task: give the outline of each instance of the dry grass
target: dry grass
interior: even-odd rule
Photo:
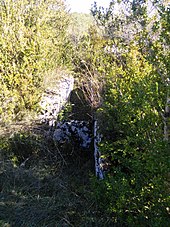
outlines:
[[[19,130],[16,134],[11,134],[10,138],[6,136],[1,139],[0,150],[1,150],[0,157],[0,226],[7,227],[26,227],[30,226],[43,227],[47,226],[51,227],[58,226],[85,226],[92,222],[94,222],[91,218],[89,222],[89,214],[93,205],[93,201],[89,200],[89,175],[93,168],[93,161],[90,154],[82,154],[80,150],[76,149],[72,150],[72,154],[68,155],[71,148],[64,151],[61,147],[56,147],[50,138],[49,129],[39,125],[33,126],[23,132]]]

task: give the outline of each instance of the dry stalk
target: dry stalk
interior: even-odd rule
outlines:
[[[94,66],[92,66],[92,70],[88,68],[90,67],[84,62],[83,63],[86,68],[85,74],[83,77],[82,81],[80,81],[80,86],[83,92],[86,99],[92,108],[92,109],[96,109],[100,107],[101,106],[102,98],[101,96],[103,88],[104,82],[102,79],[102,77],[94,68]]]

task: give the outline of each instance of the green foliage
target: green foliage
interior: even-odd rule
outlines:
[[[75,75],[77,79],[78,83],[78,85],[82,90],[90,106],[95,109],[96,108],[100,105],[101,99],[100,101],[101,96],[100,93],[102,89],[104,82],[104,78],[105,68],[107,65],[107,59],[108,57],[104,51],[105,46],[107,42],[104,38],[99,35],[96,27],[90,27],[88,33],[81,38],[78,44],[75,49],[76,53],[75,57],[73,59],[74,70],[76,74]]]
[[[25,109],[35,109],[41,95],[43,76],[44,72],[54,68],[61,63],[61,58],[65,37],[65,33],[68,23],[67,14],[62,1],[55,1],[51,0],[38,2],[25,0],[21,1],[5,0],[0,3],[0,50],[1,48],[0,57],[0,88],[1,92],[0,97],[0,109],[1,121],[5,121],[13,119]]]
[[[93,195],[99,210],[105,218],[109,215],[111,223],[113,223],[117,226],[163,226],[168,226],[168,221],[169,217],[168,210],[169,203],[168,190],[169,185],[165,186],[167,182],[167,174],[169,167],[169,162],[167,158],[169,155],[169,148],[165,143],[158,141],[151,145],[145,144],[141,147],[134,148],[133,144],[129,145],[129,141],[124,140],[124,142],[115,143],[104,146],[105,152],[109,147],[109,151],[107,150],[107,154],[109,153],[111,157],[111,165],[110,172],[102,183],[93,180]]]
[[[152,65],[147,62],[134,45],[130,47],[128,53],[120,57],[126,59],[118,63],[118,65],[113,65],[108,76],[108,83],[105,94],[104,111],[109,112],[110,117],[112,118],[112,112],[117,120],[118,126],[115,122],[115,127],[121,131],[129,136],[136,137],[141,137],[142,135],[143,139],[148,139],[152,140],[152,134],[153,136],[153,141],[156,135],[158,139],[162,134],[161,118],[160,113],[164,105],[164,101],[166,98],[164,91],[164,86],[159,75],[157,75],[152,67]],[[160,125],[160,127],[156,126]]]
[[[73,68],[79,86],[83,91],[93,114],[95,111],[100,127],[100,131],[103,136],[100,145],[100,150],[107,163],[108,168],[104,180],[100,181],[92,176],[90,188],[88,178],[83,178],[88,168],[92,168],[90,153],[82,154],[82,150],[75,148],[73,144],[66,143],[60,146],[53,143],[47,135],[43,137],[22,133],[16,134],[7,141],[3,141],[0,147],[2,151],[6,151],[15,168],[9,173],[7,168],[1,170],[0,179],[3,183],[2,191],[16,194],[14,200],[19,208],[18,198],[27,205],[23,210],[21,205],[18,216],[14,217],[12,213],[7,217],[4,206],[0,207],[0,222],[7,223],[12,220],[14,226],[27,224],[39,226],[71,225],[78,226],[169,226],[169,153],[170,147],[168,142],[164,140],[163,128],[165,123],[164,118],[165,105],[169,90],[169,8],[164,6],[161,1],[153,1],[154,14],[149,16],[146,6],[146,1],[140,0],[128,1],[111,1],[109,9],[105,10],[94,5],[93,14],[98,23],[102,28],[102,32],[98,33],[98,28],[92,26],[78,41],[67,39],[63,32],[67,22],[65,11],[50,7],[46,7],[45,1],[40,2],[38,6],[34,4],[30,7],[11,7],[10,10],[16,14],[7,14],[6,5],[1,4],[1,19],[0,28],[5,38],[0,38],[1,51],[0,61],[4,64],[0,64],[1,81],[0,88],[2,92],[0,97],[1,107],[1,114],[16,115],[21,108],[33,108],[37,101],[43,72],[54,67],[56,62],[65,63]],[[72,106],[68,105],[58,118],[69,118]],[[116,14],[114,10],[116,2],[120,4],[120,14]],[[19,4],[21,1],[16,2],[11,0],[11,4]],[[23,165],[31,171],[23,170]],[[16,217],[26,216],[24,220]],[[26,213],[20,216],[21,210]],[[34,220],[30,219],[30,210],[32,216]],[[59,176],[55,177],[60,169]],[[8,175],[7,181],[3,179]],[[31,204],[28,202],[31,197]],[[24,186],[20,185],[20,180]]]
[[[35,160],[36,159],[36,155],[40,155],[38,153],[42,151],[41,148],[40,143],[41,137],[36,136],[31,134],[21,133],[16,133],[9,139],[8,143],[9,143],[8,147],[8,151],[11,157],[12,163],[13,161],[14,166],[17,166],[28,159],[29,160],[33,155]]]
[[[72,109],[72,104],[69,102],[66,104],[65,105],[58,115],[58,121],[62,121],[67,120],[65,121],[69,120],[70,115],[71,117]]]
[[[125,226],[168,226],[168,215],[169,209],[168,186],[169,152],[169,144],[163,141],[164,137],[163,129],[164,125],[163,116],[169,88],[169,45],[168,41],[169,33],[169,12],[162,6],[158,6],[161,11],[157,11],[155,6],[155,12],[160,14],[160,23],[155,19],[157,16],[151,18],[147,13],[147,9],[144,1],[123,1],[129,13],[121,11],[119,15],[114,13],[114,0],[107,11],[95,6],[93,10],[93,14],[98,21],[98,23],[105,31],[105,36],[101,37],[97,32],[93,30],[89,31],[89,36],[84,37],[79,47],[79,56],[76,63],[79,67],[76,68],[81,78],[82,83],[91,101],[95,94],[96,89],[103,80],[102,89],[98,89],[100,96],[100,100],[97,106],[97,117],[103,137],[100,146],[101,152],[108,163],[109,169],[104,181],[100,182],[92,179],[93,189],[92,197],[96,200],[96,205],[100,216],[102,215],[101,222],[106,225]],[[157,22],[162,30],[154,30],[153,28]],[[88,94],[88,85],[91,89]],[[131,37],[128,32],[131,32]]]
[[[45,141],[42,134],[39,134],[31,132],[21,131],[17,131],[20,129],[15,129],[16,132],[10,136],[10,137],[6,135],[2,138],[0,138],[0,145],[1,157],[0,155],[1,160],[8,158],[13,166],[14,167],[19,167],[22,163],[24,168],[25,167],[29,168],[30,167],[30,163],[32,163],[32,164],[37,161],[37,159],[41,157],[41,155],[45,153],[46,152],[45,150],[47,145],[47,141]],[[50,148],[50,144],[49,142],[49,146]]]
[[[167,161],[169,145],[163,142],[163,123],[160,113],[164,107],[164,100],[166,100],[166,93],[164,88],[164,84],[152,65],[148,63],[145,57],[137,50],[137,46],[131,45],[127,53],[119,56],[120,61],[110,63],[109,72],[107,77],[107,81],[103,98],[103,104],[98,111],[98,115],[100,122],[100,128],[103,135],[103,141],[100,145],[100,149],[105,158],[109,160],[110,169],[108,175],[100,187],[100,182],[94,193],[94,198],[96,198],[100,210],[105,207],[105,216],[109,215],[113,222],[119,226],[134,226],[138,225],[143,226],[159,226],[163,223],[167,227],[168,219],[168,213],[166,210],[169,202],[168,197],[168,192],[165,183],[169,166],[169,162]]]

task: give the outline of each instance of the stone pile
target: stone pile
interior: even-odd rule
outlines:
[[[60,80],[56,82],[56,85],[51,88],[46,89],[44,93],[40,102],[41,112],[40,116],[39,117],[42,123],[49,124],[50,126],[54,126],[57,119],[57,117],[59,113],[65,104],[68,100],[71,92],[73,90],[74,84],[74,78],[71,76],[63,76]]]
[[[81,121],[73,120],[71,121],[61,122],[57,123],[56,129],[55,130],[53,136],[54,141],[59,143],[63,143],[67,142],[73,144],[76,140],[76,144],[83,148],[87,149],[90,147],[92,140],[92,135],[89,123],[84,121]]]
[[[53,138],[54,142],[56,142],[60,144],[69,143],[84,149],[89,149],[91,145],[94,147],[94,158],[95,162],[96,176],[101,179],[105,178],[103,172],[101,155],[98,148],[98,145],[100,141],[100,136],[98,133],[98,128],[97,121],[94,122],[94,126],[90,125],[88,121],[74,120],[69,121],[57,122],[57,116],[68,100],[72,90],[74,86],[74,78],[71,76],[65,75],[51,87],[45,90],[40,103],[41,109],[42,109],[41,114],[39,117],[42,123],[47,124],[53,128]]]
[[[99,132],[99,127],[96,120],[95,119],[94,124],[93,126],[88,123],[90,122],[84,121],[70,120],[72,121],[68,121],[58,122],[54,131],[53,136],[53,140],[59,144],[69,143],[72,145],[78,146],[84,149],[89,149],[93,141],[95,167],[96,177],[103,180],[105,172],[105,167],[107,164],[105,159],[101,158],[101,154],[99,150],[99,144],[101,141],[101,136]]]

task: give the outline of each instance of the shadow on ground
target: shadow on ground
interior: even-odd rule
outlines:
[[[5,137],[1,139],[0,150],[0,226],[13,227],[23,227],[34,226],[39,227],[48,226],[52,227],[57,226],[92,226],[93,221],[89,213],[92,211],[93,201],[89,200],[88,195],[90,195],[89,186],[89,177],[93,174],[93,165],[92,150],[82,150],[79,148],[74,147],[70,144],[66,144],[59,147],[54,144],[49,133],[49,129],[39,125],[27,131],[15,133],[10,137]]]

